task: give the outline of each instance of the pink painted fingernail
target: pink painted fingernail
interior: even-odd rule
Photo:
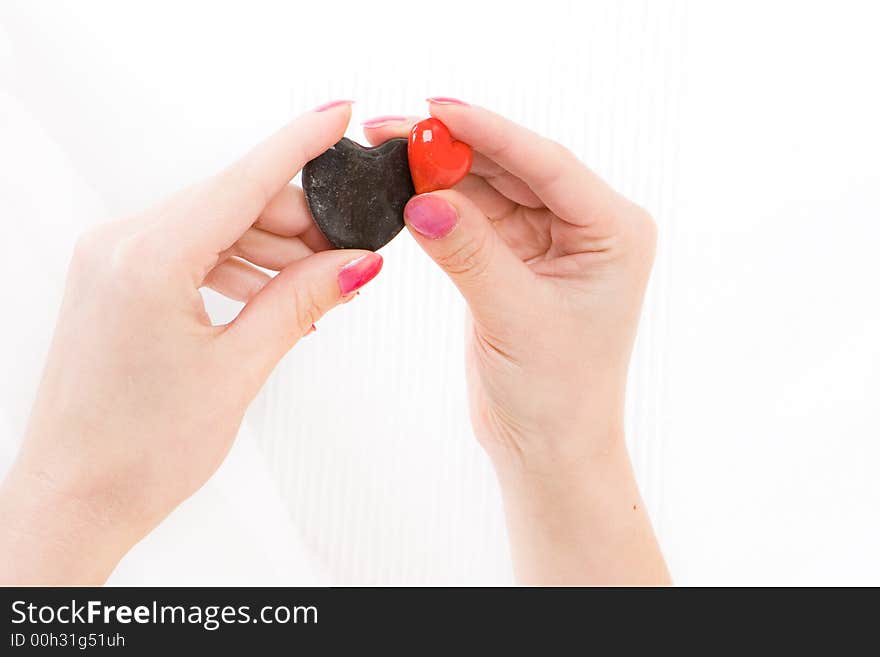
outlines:
[[[420,234],[431,239],[438,239],[444,237],[451,232],[458,222],[458,215],[456,209],[442,197],[429,194],[423,194],[410,199],[404,209],[404,215],[407,222]]]
[[[347,295],[357,290],[362,287],[376,276],[382,268],[383,262],[383,257],[376,253],[370,253],[354,260],[345,265],[340,271],[338,275],[338,283],[342,295]]]
[[[334,100],[315,107],[313,111],[317,112],[321,112],[343,105],[351,105],[356,101],[350,100]]]
[[[367,128],[375,128],[393,124],[406,122],[408,117],[396,115],[385,115],[372,118],[362,122],[361,125]]]
[[[436,104],[445,105],[452,105],[469,106],[469,103],[456,98],[440,96],[435,97],[431,97],[427,99],[427,102]]]

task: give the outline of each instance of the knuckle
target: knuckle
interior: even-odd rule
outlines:
[[[246,285],[243,291],[243,295],[245,303],[249,302],[259,294],[265,286],[265,281],[249,281]]]
[[[85,282],[95,290],[114,298],[129,296],[133,291],[141,295],[160,278],[163,269],[160,265],[161,253],[155,248],[154,239],[143,232],[129,233],[125,222],[113,222],[90,229],[79,236],[74,247],[69,274],[77,281]]]
[[[565,163],[576,161],[578,159],[573,152],[567,147],[561,143],[553,140],[549,140],[549,145],[551,154],[555,160]]]
[[[652,215],[644,208],[638,205],[633,204],[629,213],[630,217],[629,223],[631,236],[632,241],[644,252],[648,254],[653,254],[656,249],[658,234],[658,227],[656,222]]]
[[[487,233],[483,232],[460,243],[451,251],[436,258],[437,263],[446,271],[453,275],[475,278],[483,275],[487,268],[489,260],[489,242]]]
[[[134,288],[140,290],[151,286],[163,277],[167,277],[166,268],[162,266],[161,261],[163,257],[160,250],[156,248],[155,241],[150,235],[139,232],[125,237],[117,241],[109,252],[109,273],[116,282],[126,289]]]
[[[105,254],[110,243],[110,240],[107,235],[107,228],[104,224],[89,229],[81,233],[77,238],[73,251],[73,258],[75,262],[91,264],[98,260]]]
[[[536,186],[541,187],[545,187],[550,185],[565,175],[572,167],[581,164],[574,152],[564,145],[554,140],[545,139],[546,154],[544,158],[548,164],[542,173],[538,175],[535,181]]]
[[[139,234],[130,235],[118,241],[112,250],[111,255],[111,263],[114,269],[121,273],[130,270],[135,262],[145,260],[149,258],[153,255],[150,241],[145,235],[138,233]]]
[[[635,221],[641,232],[652,241],[656,241],[658,229],[657,223],[653,216],[647,210],[640,206],[636,206],[634,211]]]
[[[112,254],[118,240],[116,225],[107,223],[95,226],[85,231],[78,236],[74,245],[69,267],[69,276],[77,280],[87,280],[94,281],[99,280],[107,276]]]
[[[293,295],[294,322],[290,330],[295,331],[297,336],[302,335],[310,329],[311,325],[318,321],[323,314],[317,300],[317,296],[311,288],[307,287],[294,288]]]
[[[139,303],[159,303],[165,298],[169,285],[193,280],[192,269],[168,241],[161,231],[154,228],[148,217],[131,217],[98,225],[84,232],[77,238],[68,270],[68,282],[77,289],[84,290],[97,299],[119,306],[135,301]]]

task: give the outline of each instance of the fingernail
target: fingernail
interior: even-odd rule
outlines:
[[[393,124],[402,123],[406,121],[408,117],[396,115],[386,115],[372,118],[362,122],[361,125],[367,128],[375,128]]]
[[[382,268],[383,262],[383,257],[375,253],[369,253],[350,262],[341,269],[338,275],[338,281],[340,290],[343,295],[349,294],[357,290],[362,287],[376,276]]]
[[[436,97],[431,97],[427,99],[427,102],[436,104],[445,105],[452,105],[469,106],[469,103],[456,98],[448,97],[438,96]]]
[[[315,107],[312,111],[318,112],[322,112],[327,110],[333,108],[343,105],[351,105],[356,101],[350,100],[334,100]]]
[[[458,215],[455,208],[442,197],[429,194],[423,194],[410,199],[404,209],[404,214],[407,221],[417,232],[426,237],[433,239],[442,238],[452,231],[458,221]]]
[[[308,333],[306,334],[309,335],[317,330],[315,324],[312,324]]]

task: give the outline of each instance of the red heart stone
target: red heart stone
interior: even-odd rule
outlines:
[[[413,125],[408,144],[408,156],[410,170],[416,193],[419,194],[452,187],[466,176],[471,167],[473,156],[471,147],[463,142],[453,140],[447,127],[436,118],[428,118]]]

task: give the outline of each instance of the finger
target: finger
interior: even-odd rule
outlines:
[[[550,211],[545,208],[534,209],[523,206],[517,206],[515,211],[494,222],[493,226],[500,237],[515,254],[522,260],[528,263],[547,254],[550,250],[552,245],[551,226],[552,217]]]
[[[304,335],[308,333],[313,323],[335,306],[344,301],[378,274],[382,266],[382,256],[368,251],[344,250],[331,250],[315,254],[292,264],[279,273],[247,304],[239,315],[227,328],[221,338],[243,363],[257,363],[256,379],[261,381],[282,356]]]
[[[466,299],[476,319],[487,325],[499,328],[508,325],[522,303],[523,292],[534,278],[530,270],[507,246],[495,231],[490,221],[480,209],[464,195],[454,190],[443,190],[413,197],[405,207],[404,213],[407,224],[416,240],[431,258],[447,273]]]
[[[502,194],[481,177],[474,175],[468,175],[452,188],[466,196],[479,207],[482,212],[490,219],[494,221],[514,212],[517,207],[517,203]]]
[[[294,262],[315,253],[298,237],[284,237],[255,228],[247,230],[237,242],[220,257],[236,256],[256,265],[270,270],[279,271]]]
[[[422,118],[413,116],[383,116],[371,119],[362,123],[363,132],[369,144],[373,145],[377,145],[394,138],[408,138],[413,126]]]
[[[256,147],[242,159],[221,173],[178,196],[166,214],[167,229],[176,237],[176,243],[190,252],[217,254],[231,246],[256,220],[267,205],[291,180],[306,163],[328,149],[342,137],[350,117],[350,104],[346,102],[323,110],[319,109],[303,114]]]
[[[496,163],[478,152],[474,152],[471,172],[485,179],[502,194],[517,203],[530,207],[540,207],[544,204],[535,194],[528,185],[505,170]],[[370,144],[377,145],[393,138],[402,137],[407,138],[414,124],[419,121],[419,117],[380,117],[363,123],[365,136]]]
[[[430,113],[445,123],[456,138],[464,141],[506,170],[526,183],[537,196],[558,216],[571,223],[594,228],[598,233],[609,234],[613,231],[619,208],[627,202],[584,165],[569,151],[560,145],[483,108],[465,105],[429,102]]]
[[[286,185],[265,207],[253,226],[278,235],[290,237],[298,237],[314,251],[326,250],[332,246],[315,224],[301,188],[294,185]]]
[[[543,207],[544,204],[526,183],[510,173],[481,153],[474,152],[471,173],[481,177],[502,194],[516,203],[527,207],[536,208]]]
[[[551,242],[550,228],[551,218],[549,210],[545,208],[532,208],[518,204],[502,194],[479,176],[469,175],[453,188],[476,204],[479,209],[492,221],[494,229],[520,260],[529,261],[548,252]]]
[[[202,286],[210,288],[227,297],[238,301],[247,302],[253,297],[271,280],[270,276],[245,262],[234,258],[231,258],[220,263],[209,272],[205,278]]]

